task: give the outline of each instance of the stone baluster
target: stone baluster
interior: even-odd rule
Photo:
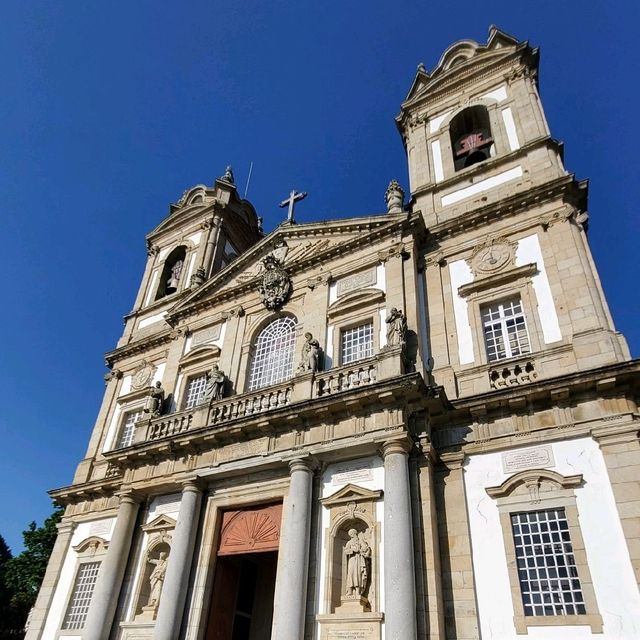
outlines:
[[[285,503],[276,588],[272,634],[273,640],[299,640],[304,637],[311,520],[312,504],[312,490],[313,472],[310,459],[296,459],[289,463],[291,479],[289,493]]]
[[[172,536],[171,549],[168,560],[167,568],[159,605],[154,634],[154,640],[175,640],[179,635],[183,614],[189,577],[198,527],[200,507],[202,495],[201,489],[193,481],[189,481],[183,487],[181,501],[176,526]]]
[[[107,640],[110,634],[127,563],[138,512],[139,504],[132,492],[127,492],[120,495],[120,503],[115,526],[105,558],[102,562],[92,597],[84,628],[83,637],[93,640]]]
[[[384,575],[385,597],[385,640],[417,640],[416,613],[416,591],[408,458],[411,442],[404,440],[392,440],[383,444],[383,451],[385,475],[384,492]]]

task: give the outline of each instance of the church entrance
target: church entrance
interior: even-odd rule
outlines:
[[[221,532],[206,636],[206,640],[270,640],[273,611],[282,505],[278,504],[223,513]]]

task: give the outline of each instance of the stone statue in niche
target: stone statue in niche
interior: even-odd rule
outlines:
[[[404,346],[406,343],[406,338],[407,326],[406,317],[400,309],[392,308],[389,315],[386,319],[387,329],[386,338],[387,336],[387,346],[391,347],[400,346]]]
[[[216,400],[220,400],[224,397],[225,391],[226,376],[224,372],[220,370],[218,365],[214,364],[211,369],[207,374],[207,379],[203,395],[203,402],[208,403]]]
[[[150,414],[150,417],[157,417],[162,415],[165,397],[165,393],[163,389],[160,381],[157,381],[154,387],[149,387],[147,398],[144,408],[144,412]]]
[[[171,269],[170,277],[167,281],[166,291],[168,294],[177,291],[179,284],[180,278],[183,268],[184,262],[181,260],[177,260]]]
[[[320,370],[321,358],[321,349],[318,340],[314,338],[311,333],[307,332],[305,335],[305,340],[302,347],[301,354],[301,360],[298,367],[298,372],[303,372],[310,371],[314,373]]]
[[[155,566],[149,577],[150,593],[147,607],[157,609],[158,607],[166,572],[167,564],[167,552],[160,552],[158,559],[148,558],[148,562]]]
[[[346,578],[345,595],[350,596],[363,596],[369,586],[371,555],[371,548],[362,532],[358,533],[357,530],[352,528],[348,532],[349,540],[345,545],[345,553],[347,565]]]

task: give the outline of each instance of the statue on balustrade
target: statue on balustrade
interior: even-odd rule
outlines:
[[[406,318],[402,311],[395,308],[392,308],[389,315],[386,319],[387,329],[386,338],[387,336],[387,347],[405,346],[406,342],[407,323]]]
[[[165,393],[163,389],[160,381],[157,381],[154,387],[149,387],[147,398],[144,408],[144,412],[150,414],[151,417],[157,417],[162,416],[165,397]]]
[[[158,607],[166,572],[167,564],[167,552],[160,552],[158,559],[148,558],[148,562],[155,566],[149,577],[150,591],[148,606],[156,608]]]
[[[298,372],[303,372],[310,371],[314,373],[321,369],[321,362],[322,352],[318,340],[314,338],[311,333],[307,332],[305,335],[305,340],[302,347],[301,354],[301,360],[298,367]]]
[[[347,565],[345,595],[350,596],[364,596],[369,584],[371,555],[371,548],[365,538],[364,533],[359,533],[353,528],[348,531],[349,540],[345,545],[345,553]]]
[[[203,402],[208,403],[217,400],[221,400],[224,396],[225,392],[226,376],[224,372],[220,370],[218,365],[214,364],[211,369],[207,374],[207,379],[203,395]]]

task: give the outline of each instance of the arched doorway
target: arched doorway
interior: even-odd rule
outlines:
[[[207,628],[206,640],[270,640],[282,511],[282,503],[224,512],[218,549],[212,597]]]

